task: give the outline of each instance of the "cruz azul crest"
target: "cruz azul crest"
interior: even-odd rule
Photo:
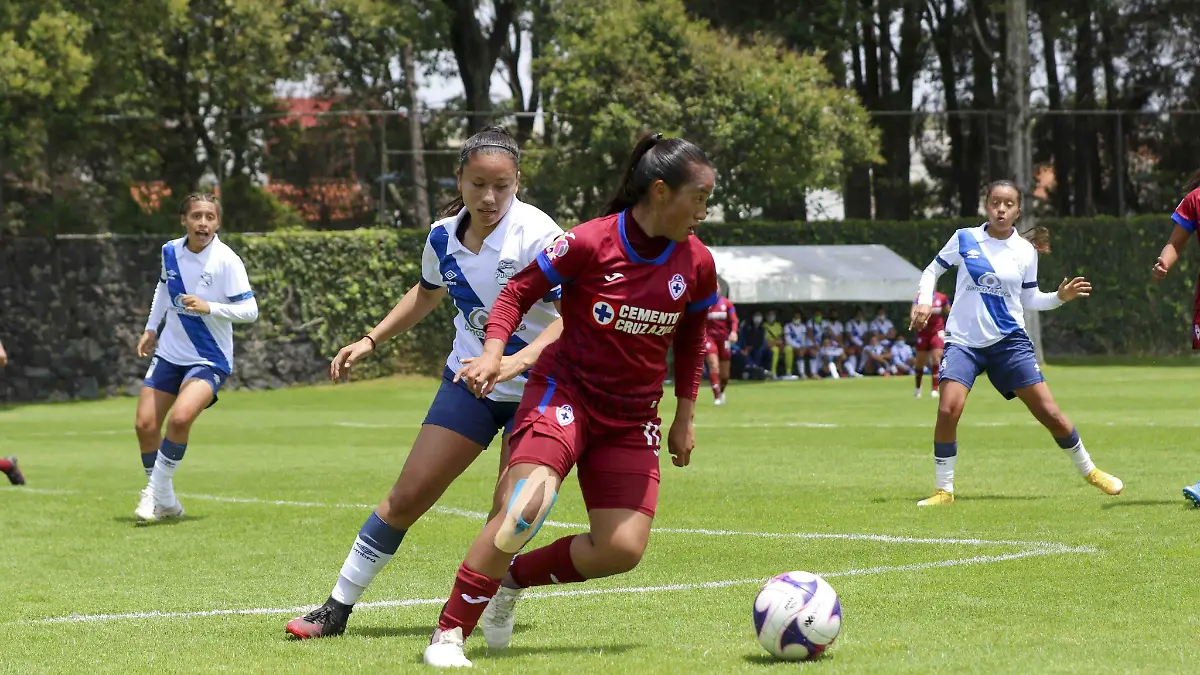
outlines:
[[[669,280],[669,291],[673,300],[678,300],[686,291],[687,285],[682,275],[677,273]]]

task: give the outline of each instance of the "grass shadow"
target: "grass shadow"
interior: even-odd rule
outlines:
[[[802,661],[791,661],[778,659],[768,654],[762,653],[744,655],[743,660],[747,663],[753,665],[766,667],[786,664],[789,667],[803,666],[808,663],[815,664],[829,662],[835,660],[835,655],[827,651],[813,659]]]
[[[189,522],[206,520],[207,516],[203,515],[187,515],[183,518],[178,518],[150,523],[144,522],[133,516],[115,516],[112,518],[113,522],[121,524],[130,524],[139,529],[154,527],[172,527]]]
[[[369,626],[357,628],[353,627],[348,629],[346,636],[361,636],[371,638],[428,637],[432,634],[434,628],[430,625],[420,625],[418,626]],[[514,628],[514,634],[522,633],[529,630],[528,625],[518,624]]]
[[[475,652],[476,656],[482,656],[488,660],[498,660],[516,658],[532,655],[579,654],[595,653],[620,655],[642,645],[623,644],[602,647],[573,645],[534,647],[512,647],[502,650],[486,650]]]
[[[990,495],[986,494],[961,496],[956,494],[956,503],[962,501],[968,502],[977,501],[1034,501],[1050,499],[1050,496],[1028,495]],[[928,496],[924,495],[877,497],[871,499],[872,503],[879,504],[897,502],[910,502],[915,505],[920,500]]]
[[[1102,509],[1108,509],[1120,507],[1145,506],[1182,506],[1186,509],[1195,509],[1196,507],[1189,502],[1181,498],[1173,499],[1154,499],[1122,500],[1112,501],[1103,505]]]

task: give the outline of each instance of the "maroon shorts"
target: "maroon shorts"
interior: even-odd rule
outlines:
[[[918,333],[916,343],[916,351],[925,351],[944,350],[944,339],[942,335],[945,331],[939,331],[932,333]]]
[[[580,488],[587,509],[630,509],[653,517],[657,504],[660,477],[659,455],[661,440],[660,421],[655,410],[643,422],[610,418],[589,409],[578,398],[554,381],[535,374],[527,382],[522,402],[515,415],[509,467],[524,463],[548,466],[564,478],[577,466]]]
[[[706,336],[705,341],[705,353],[718,356],[719,361],[731,361],[732,355],[727,339],[716,340]]]
[[[1193,330],[1192,334],[1193,340],[1193,350],[1200,350],[1200,286],[1197,287],[1194,303],[1194,309]]]

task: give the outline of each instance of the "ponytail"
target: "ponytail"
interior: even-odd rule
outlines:
[[[700,148],[689,141],[679,138],[664,139],[662,134],[646,134],[636,144],[623,170],[620,184],[614,196],[606,205],[600,215],[605,216],[619,213],[634,206],[644,198],[655,181],[661,180],[672,189],[677,189],[691,176],[692,166],[696,164],[711,167],[711,162]]]

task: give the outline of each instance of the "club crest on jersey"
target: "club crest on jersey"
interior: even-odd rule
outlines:
[[[556,413],[556,419],[561,426],[568,426],[574,421],[573,407],[568,405],[557,406]]]
[[[669,291],[673,300],[679,300],[687,290],[687,284],[682,275],[677,273],[669,280]]]
[[[612,322],[616,315],[616,313],[611,305],[607,301],[599,300],[593,304],[592,315],[593,319],[601,326],[607,326]]]
[[[210,286],[213,282],[213,277],[211,273],[205,272],[200,275],[200,281],[201,285],[206,286]]]
[[[509,280],[514,276],[517,271],[516,260],[506,259],[499,261],[495,276],[497,283],[501,286],[506,286]]]

